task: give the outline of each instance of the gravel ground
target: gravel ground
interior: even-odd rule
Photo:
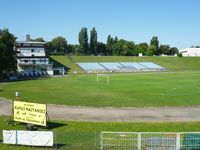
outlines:
[[[48,104],[47,106],[47,110],[49,118],[53,120],[59,120],[80,121],[105,122],[183,122],[196,121],[200,121],[200,106],[188,107],[163,107],[159,108],[155,107],[137,108],[111,108],[109,107],[105,108],[83,107],[71,106],[67,106]],[[12,102],[11,100],[5,100],[4,98],[0,98],[0,115],[9,115],[11,114]]]

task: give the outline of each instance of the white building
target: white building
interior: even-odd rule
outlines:
[[[39,76],[46,75],[53,75],[53,72],[52,65],[49,61],[48,57],[46,57],[45,50],[45,44],[44,42],[26,41],[19,41],[15,43],[15,48],[14,48],[17,54],[18,70],[19,74],[23,77]]]
[[[187,56],[200,57],[200,48],[186,48],[178,51],[180,52],[178,53],[182,53],[182,56]]]

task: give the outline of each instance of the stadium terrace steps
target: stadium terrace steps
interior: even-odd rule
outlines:
[[[88,73],[103,72],[130,72],[147,71],[162,71],[166,70],[166,69],[159,65],[151,62],[93,62],[95,63],[91,62],[84,63],[80,62],[78,63],[77,63],[82,69]]]
[[[30,72],[32,71],[26,72],[23,71],[19,73],[19,77],[22,78],[28,78],[35,77],[39,77],[47,75],[46,71],[38,71]]]
[[[158,70],[162,70],[166,69],[154,63],[150,62],[141,62],[139,63],[145,67],[147,67],[147,68],[152,70],[153,69]]]

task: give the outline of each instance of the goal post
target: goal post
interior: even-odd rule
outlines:
[[[103,81],[106,81],[107,85],[108,84],[110,83],[109,79],[110,77],[109,76],[111,75],[107,74],[97,74],[97,83],[99,83]]]

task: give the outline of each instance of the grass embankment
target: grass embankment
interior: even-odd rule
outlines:
[[[162,66],[166,68],[167,70],[172,71],[200,71],[200,57],[181,57],[183,58],[177,57],[157,57],[159,56],[151,57],[143,57],[123,56],[53,56],[50,58],[54,59],[59,62],[65,66],[69,67],[71,69],[70,72],[76,72],[83,73],[84,71],[77,65],[75,64],[78,62],[135,62],[133,61],[140,62],[153,62]]]
[[[41,130],[52,130],[54,133],[54,141],[55,145],[54,150],[56,146],[60,149],[88,149],[86,150],[95,149],[99,149],[100,139],[100,132],[103,131],[108,131],[131,132],[189,132],[200,131],[199,122],[177,123],[101,123],[81,122],[77,122],[57,121],[53,121],[48,129],[38,129]],[[15,125],[7,125],[8,117],[0,117],[0,141],[4,140],[3,139],[2,134],[2,130],[25,130],[25,125],[20,123],[15,123]],[[0,149],[3,150],[11,150],[15,149],[17,150],[38,149],[33,147],[17,146],[13,146],[5,145],[0,142]],[[50,148],[45,148],[48,149]]]
[[[115,74],[110,76],[110,84],[106,84],[106,80],[102,78],[101,79],[100,83],[96,84],[96,76],[92,74],[78,75],[69,76],[61,78],[47,78],[43,79],[22,81],[5,83],[0,83],[0,97],[14,99],[14,95],[15,91],[20,91],[21,95],[21,99],[25,101],[45,103],[60,104],[79,106],[109,107],[149,107],[172,106],[187,106],[200,105],[200,72],[186,72],[184,73],[167,73],[137,74],[115,75]]]
[[[57,62],[58,62],[64,66],[70,69],[67,70],[68,73],[73,73],[77,72],[80,73],[84,73],[84,69],[83,71],[70,56],[51,56],[51,59]]]

